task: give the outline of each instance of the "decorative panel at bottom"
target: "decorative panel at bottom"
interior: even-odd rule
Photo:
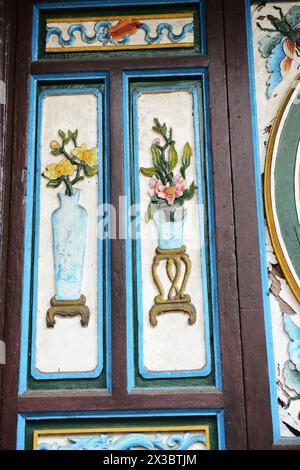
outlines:
[[[184,412],[150,412],[126,412],[84,413],[67,417],[60,414],[46,415],[41,414],[28,416],[20,415],[18,429],[18,449],[51,450],[171,450],[201,450],[224,449],[223,426],[223,411],[186,411]]]
[[[92,429],[71,430],[66,434],[62,434],[57,431],[34,431],[34,450],[116,450],[147,449],[171,450],[174,449],[186,450],[188,449],[203,450],[209,449],[209,426],[191,426],[189,427],[179,426],[169,427],[105,428]]]

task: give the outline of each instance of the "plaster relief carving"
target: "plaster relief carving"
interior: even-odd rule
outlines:
[[[299,246],[299,185],[298,118],[294,118],[299,108],[299,88],[300,2],[256,2],[251,5],[255,82],[255,94],[257,114],[260,173],[264,180],[265,206],[265,228],[267,263],[270,293],[266,310],[266,331],[269,348],[269,360],[273,419],[276,438],[298,436],[300,432],[299,422],[300,402],[298,391],[298,373],[295,361],[297,345],[297,329],[299,325],[300,303],[298,274],[300,267],[298,256]]]
[[[102,94],[98,87],[89,88],[74,84],[56,89],[51,88],[41,91],[38,98],[38,142],[35,202],[37,235],[35,239],[35,269],[31,366],[32,377],[37,380],[42,380],[82,376],[99,376],[103,361],[102,346],[102,305],[99,297],[103,287],[102,270],[102,241],[98,237],[98,208],[103,194],[99,190],[99,183],[103,173],[98,170],[102,167],[102,130],[99,116],[102,111]]]
[[[184,293],[191,273],[191,262],[183,242],[183,235],[185,216],[184,202],[193,199],[196,189],[194,180],[188,187],[186,180],[186,171],[190,165],[193,152],[188,141],[184,146],[179,173],[175,175],[179,161],[172,128],[168,129],[165,123],[161,124],[158,118],[154,118],[154,124],[153,131],[160,135],[151,146],[152,159],[153,167],[147,168],[141,167],[140,172],[145,176],[150,178],[149,193],[151,200],[149,204],[146,217],[148,221],[153,218],[157,226],[159,237],[156,255],[153,260],[152,269],[153,279],[159,292],[149,313],[150,323],[153,327],[157,326],[157,316],[170,312],[182,312],[189,314],[189,324],[193,325],[196,321],[196,310],[189,295]],[[161,262],[165,262],[165,266],[171,286],[166,299],[164,293],[164,288],[159,278],[158,269]],[[181,277],[182,267],[186,270]]]
[[[79,205],[80,191],[75,185],[86,177],[90,178],[98,173],[98,163],[97,148],[88,149],[87,144],[78,145],[78,128],[73,133],[70,129],[67,133],[61,130],[57,131],[61,142],[54,140],[50,142],[51,152],[54,157],[64,156],[59,162],[49,164],[43,174],[48,181],[48,188],[57,188],[64,186],[63,190],[59,192],[60,207],[52,213],[52,224],[54,255],[56,294],[51,300],[51,307],[47,312],[47,327],[54,327],[56,315],[73,317],[72,316],[81,315],[81,326],[88,326],[90,314],[89,308],[85,305],[86,299],[81,293],[87,230],[87,223],[88,213],[83,207]],[[69,150],[70,143],[73,149]]]
[[[121,17],[115,16],[99,18],[61,18],[47,19],[46,53],[53,52],[66,52],[121,50],[178,47],[192,48],[194,45],[194,22],[192,13],[171,13],[169,14],[161,14],[126,16]]]
[[[62,432],[58,430],[55,432],[45,430],[41,431],[35,431],[34,436],[34,449],[39,450],[95,450],[99,451],[104,450],[164,450],[168,451],[183,450],[210,450],[210,430],[209,426],[166,426],[164,427],[152,427],[118,428],[112,428],[71,430],[68,432]]]
[[[194,82],[183,84],[137,86],[133,92],[133,132],[132,137],[133,152],[129,157],[134,159],[134,172],[132,179],[134,202],[139,204],[140,222],[132,230],[136,252],[135,268],[137,273],[138,359],[138,370],[143,379],[189,377],[207,377],[211,372],[211,365],[208,283],[206,241],[207,234],[205,196],[203,139],[199,132],[202,117],[201,84]]]
[[[259,50],[263,57],[267,59],[267,68],[270,76],[267,82],[267,95],[269,99],[282,80],[288,75],[291,70],[295,59],[299,64],[300,50],[300,5],[293,5],[285,14],[280,6],[273,5],[273,11],[265,16],[263,14],[259,16],[259,20],[256,24],[259,30],[269,33],[259,41]],[[263,21],[266,26],[262,26],[261,21]]]

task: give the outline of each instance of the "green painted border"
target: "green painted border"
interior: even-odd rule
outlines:
[[[189,378],[144,379],[138,372],[138,335],[137,312],[137,306],[136,302],[137,296],[137,284],[136,263],[133,262],[133,299],[134,303],[133,307],[134,315],[134,352],[135,374],[135,388],[147,388],[154,387],[167,388],[176,387],[178,388],[215,386],[215,360],[214,356],[213,339],[211,342],[212,366],[212,372],[208,377]],[[143,80],[131,80],[129,93],[130,97],[130,110],[132,110],[132,97],[135,89],[144,87],[146,88],[155,85],[167,86],[178,83],[178,77],[174,77],[174,79],[162,80],[158,82],[157,78],[150,81],[148,77]],[[208,231],[208,215],[206,209],[205,214],[205,238],[207,258],[206,260],[207,268],[207,279],[211,279],[209,251],[209,244],[207,235]],[[204,158],[201,162],[202,168],[204,195],[204,207],[207,208],[207,191],[205,178],[206,172]],[[135,204],[134,174],[133,161],[131,157],[131,166],[130,170],[131,180],[131,197]],[[179,84],[183,85],[194,84],[201,88],[201,94],[203,95],[203,85],[200,80],[186,80],[182,79]],[[211,291],[210,281],[208,285],[210,331],[213,331],[212,318]],[[201,141],[202,145],[201,154],[205,156],[205,147],[204,143],[205,135],[204,133],[203,118],[202,119],[200,133],[202,137]],[[130,118],[130,146],[133,147],[133,133],[132,118]],[[133,261],[136,258],[136,245],[134,239],[132,245]],[[201,113],[201,109],[199,114],[202,118],[204,108]]]
[[[293,103],[285,120],[280,139],[276,157],[275,172],[275,202],[277,214],[283,241],[298,277],[300,277],[300,242],[296,231],[300,229],[296,206],[295,195],[295,177],[297,153],[300,139],[300,105]]]
[[[99,377],[91,379],[63,379],[37,380],[32,377],[30,372],[32,337],[32,315],[30,315],[30,319],[28,345],[28,355],[29,355],[27,376],[28,390],[56,390],[87,389],[107,389],[106,380],[107,361],[106,352],[106,336],[107,332],[105,327],[106,323],[106,300],[104,295],[103,316],[103,369],[102,373]],[[98,88],[103,95],[105,102],[105,87],[103,82],[92,80],[80,80],[80,83],[74,84],[74,81],[54,82],[56,80],[44,82],[41,80],[37,88],[37,100],[40,93],[44,91],[53,89],[57,90],[66,88],[75,89],[86,88],[87,84],[90,87]],[[103,280],[105,277],[106,255],[105,250],[105,246],[103,246]],[[105,130],[106,122],[104,116],[104,108],[103,111],[103,135],[105,135]],[[103,179],[103,196],[105,201],[105,182]],[[32,268],[34,264],[32,259]],[[32,257],[34,254],[32,250]]]
[[[176,426],[208,425],[210,429],[210,444],[211,450],[218,450],[218,433],[217,418],[214,416],[200,416],[180,417],[182,416],[158,417],[148,417],[130,418],[124,417],[112,418],[110,417],[106,419],[102,418],[63,419],[30,420],[30,418],[26,421],[25,436],[25,450],[32,450],[33,446],[33,435],[34,431],[39,430],[64,429],[68,428],[73,429],[85,429],[105,427],[105,428],[122,427],[136,427],[151,426],[155,427],[160,426],[167,426],[178,425]]]
[[[56,10],[54,14],[53,10],[42,10],[40,13],[39,31],[38,48],[38,59],[57,60],[62,60],[88,58],[111,57],[117,57],[124,56],[124,57],[173,55],[194,55],[199,54],[201,33],[199,11],[199,4],[188,4],[160,5],[145,5],[117,7],[104,7],[100,9],[90,8],[58,10]],[[194,38],[195,44],[193,48],[180,47],[163,49],[152,49],[112,51],[105,51],[50,53],[45,53],[46,29],[46,19],[50,17],[63,18],[68,17],[72,18],[90,16],[129,15],[154,14],[159,14],[170,13],[170,10],[172,13],[192,11],[194,15]]]

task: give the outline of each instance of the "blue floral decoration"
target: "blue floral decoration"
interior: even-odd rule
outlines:
[[[259,50],[261,54],[267,61],[267,69],[269,73],[269,78],[267,82],[267,97],[270,98],[276,88],[291,69],[295,58],[300,52],[300,5],[295,5],[284,15],[280,7],[272,7],[279,12],[279,18],[272,15],[267,15],[267,18],[271,24],[272,28],[262,27],[259,22],[257,25],[262,31],[266,31],[269,33],[259,41]]]
[[[46,43],[49,43],[52,35],[57,35],[59,43],[62,47],[68,47],[73,46],[76,40],[76,37],[74,33],[79,32],[81,36],[82,41],[87,44],[100,43],[105,46],[106,44],[121,45],[128,44],[130,38],[129,35],[124,35],[123,39],[115,39],[110,37],[108,28],[113,25],[108,21],[97,21],[94,26],[95,34],[89,37],[84,26],[80,24],[74,24],[67,29],[68,39],[64,39],[62,30],[57,27],[47,27]],[[144,23],[138,27],[145,32],[145,42],[149,44],[156,44],[160,43],[164,31],[167,31],[167,36],[170,41],[175,42],[181,42],[186,38],[187,34],[193,32],[194,28],[193,23],[189,23],[183,26],[181,33],[177,34],[174,33],[172,24],[166,23],[162,23],[157,26],[155,35],[150,34],[151,31],[149,26]]]
[[[198,443],[206,444],[206,438],[203,434],[192,436],[188,433],[180,434],[176,434],[168,437],[165,444],[163,442],[163,436],[160,434],[153,436],[145,434],[136,434],[132,433],[121,437],[114,442],[113,441],[113,435],[99,435],[85,438],[77,437],[69,438],[70,444],[64,445],[60,445],[56,443],[49,444],[45,443],[39,445],[37,450],[134,450],[138,449],[155,450],[188,450],[193,444]]]
[[[300,394],[300,329],[291,319],[289,315],[285,314],[283,318],[285,331],[289,336],[291,340],[288,346],[288,350],[290,361],[286,361],[283,372],[284,377],[286,385],[292,390],[296,391],[297,394]]]

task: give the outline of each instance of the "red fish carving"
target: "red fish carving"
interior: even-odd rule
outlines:
[[[117,25],[108,28],[108,32],[105,37],[108,39],[114,39],[119,40],[124,38],[124,36],[129,35],[129,36],[134,34],[138,31],[136,30],[140,28],[144,25],[139,21],[134,19],[130,19],[124,18],[119,21]]]

